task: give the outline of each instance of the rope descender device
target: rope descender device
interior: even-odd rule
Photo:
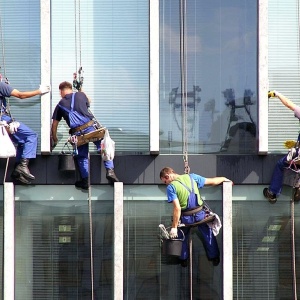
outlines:
[[[188,157],[186,152],[183,157],[184,163],[184,172],[185,174],[189,174],[190,172],[190,168],[188,162]]]
[[[78,91],[81,91],[83,83],[84,77],[82,76],[83,70],[81,66],[76,74],[76,72],[73,73],[73,88]]]

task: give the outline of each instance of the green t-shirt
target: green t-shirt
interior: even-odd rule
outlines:
[[[198,189],[196,181],[191,178],[188,174],[184,174],[179,176],[176,180],[172,181],[171,183],[176,189],[176,193],[182,210],[186,209],[187,207],[188,198],[190,193],[180,182],[181,182],[185,185],[191,190],[192,190],[192,186],[191,181],[192,179],[194,189],[194,192],[197,196],[198,201],[198,205],[203,205],[203,202],[200,195],[199,189]]]

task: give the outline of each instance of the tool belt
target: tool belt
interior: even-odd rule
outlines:
[[[83,130],[87,128],[88,127],[92,126],[95,122],[92,120],[90,120],[90,121],[82,125],[75,128],[73,128],[69,130],[69,134],[71,134],[71,135],[75,133]]]
[[[105,132],[106,128],[104,126],[103,128],[97,129],[95,131],[84,134],[77,136],[77,145],[78,147],[84,144],[91,142],[94,142],[103,139]],[[72,144],[70,137],[68,141],[68,142]]]
[[[181,211],[181,215],[186,216],[190,216],[195,214],[203,209],[203,205],[201,206],[199,206],[193,209],[187,210],[185,210]]]

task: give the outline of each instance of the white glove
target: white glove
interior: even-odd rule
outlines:
[[[0,125],[3,126],[7,126],[7,122],[5,120],[1,120],[3,121],[0,121]]]
[[[39,89],[41,93],[41,95],[45,94],[51,91],[51,86],[49,85],[40,85]]]
[[[173,239],[177,237],[178,237],[178,232],[177,228],[171,228],[169,235],[171,239]]]
[[[11,134],[12,134],[16,133],[18,128],[20,125],[20,123],[15,121],[13,123],[12,121],[9,125],[9,130]]]

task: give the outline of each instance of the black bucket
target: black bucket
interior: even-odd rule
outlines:
[[[72,154],[61,153],[59,156],[59,160],[58,169],[60,171],[74,171],[76,170],[75,165],[74,159]]]
[[[185,236],[182,230],[178,229],[179,238],[174,239],[170,239],[162,238],[162,253],[163,255],[176,256],[181,256],[182,248],[182,244],[185,238]]]
[[[176,256],[181,256],[182,248],[182,240],[168,239],[163,239],[162,242],[162,253],[163,255]]]

